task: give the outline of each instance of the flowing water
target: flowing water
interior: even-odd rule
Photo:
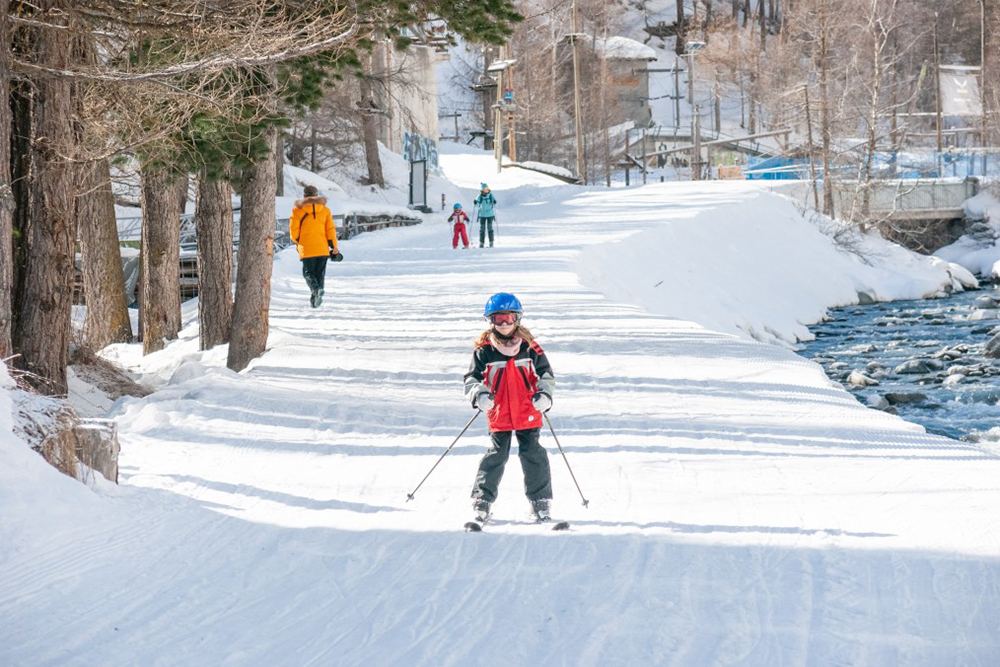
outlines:
[[[963,292],[942,299],[886,302],[863,306],[850,306],[830,311],[828,320],[810,327],[817,339],[804,345],[799,353],[822,364],[829,377],[843,384],[862,402],[877,409],[888,409],[934,433],[968,441],[1000,443],[1000,360],[983,356],[983,347],[1000,329],[1000,308],[984,309],[977,307],[992,298],[1000,306],[1000,288],[988,288],[983,290]],[[855,386],[859,382],[878,382],[869,386]]]

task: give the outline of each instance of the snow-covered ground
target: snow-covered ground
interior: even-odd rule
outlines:
[[[492,157],[451,146],[440,153],[454,196],[468,196],[485,180],[498,196],[499,240],[493,250],[453,250],[443,215],[418,226],[362,235],[344,243],[345,262],[329,266],[326,304],[310,310],[294,249],[275,259],[269,351],[240,375],[225,370],[225,349],[198,352],[196,310],[189,306],[181,340],[143,359],[135,345],[106,350],[160,389],[144,400],[127,399],[114,408],[122,442],[121,485],[87,487],[57,474],[12,436],[6,390],[0,390],[0,660],[1,665],[609,665],[995,665],[1000,659],[1000,457],[979,447],[934,436],[887,413],[867,409],[786,346],[830,306],[854,301],[861,290],[886,298],[927,295],[955,282],[942,260],[921,259],[883,245],[870,266],[838,250],[786,201],[751,182],[673,183],[626,190],[566,186],[524,169],[496,174]],[[516,292],[557,376],[551,420],[590,506],[585,509],[550,433],[542,434],[553,464],[556,515],[573,523],[571,533],[552,533],[528,522],[519,464],[512,456],[491,527],[481,535],[462,533],[476,464],[488,441],[483,423],[475,423],[409,503],[409,494],[472,415],[460,389],[487,296],[500,290]]]

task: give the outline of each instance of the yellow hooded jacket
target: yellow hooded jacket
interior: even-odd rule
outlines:
[[[323,256],[330,253],[327,241],[332,241],[334,252],[338,249],[336,231],[332,215],[329,209],[325,204],[327,198],[319,196],[314,196],[297,200],[291,215],[289,229],[291,238],[296,244],[300,259]]]

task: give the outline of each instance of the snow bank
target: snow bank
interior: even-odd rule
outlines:
[[[933,253],[938,257],[961,265],[974,273],[984,276],[1000,277],[994,273],[994,268],[1000,260],[1000,202],[988,192],[984,191],[965,201],[965,215],[970,219],[983,220],[987,228],[975,234],[967,234],[952,244]]]
[[[638,41],[622,36],[616,36],[606,39],[595,39],[595,50],[604,53],[607,58],[612,59],[639,60],[657,60],[658,52],[654,49]]]
[[[0,362],[0,563],[4,562],[14,553],[28,544],[36,544],[52,535],[76,526],[91,513],[97,513],[99,509],[98,499],[88,487],[61,473],[51,466],[14,433],[13,393],[18,391],[22,409],[32,412],[31,403],[35,398],[16,389],[5,364]]]
[[[828,308],[857,303],[861,291],[878,300],[924,298],[948,288],[962,289],[952,274],[959,270],[938,259],[921,256],[874,236],[854,238],[854,252],[836,246],[832,239],[803,217],[789,199],[763,190],[751,201],[704,210],[692,218],[674,220],[612,244],[586,248],[581,255],[578,272],[589,284],[598,285],[610,298],[638,305],[654,313],[696,322],[715,331],[749,335],[758,340],[788,344],[813,338],[806,325],[821,320]],[[669,200],[669,191],[663,191],[664,202]]]

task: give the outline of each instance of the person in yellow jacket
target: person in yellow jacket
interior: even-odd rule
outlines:
[[[310,303],[313,308],[320,306],[323,298],[327,260],[341,261],[344,257],[339,253],[335,226],[331,212],[325,204],[326,198],[320,196],[316,187],[307,184],[304,189],[304,198],[296,201],[290,220],[290,236],[295,243],[302,263],[303,275],[307,284],[311,291]]]

